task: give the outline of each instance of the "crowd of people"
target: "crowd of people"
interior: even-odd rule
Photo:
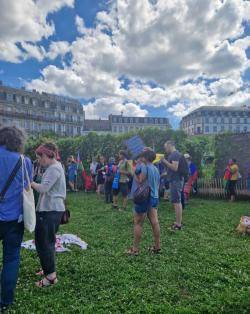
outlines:
[[[160,228],[158,217],[158,208],[160,196],[167,198],[168,193],[175,210],[176,220],[170,228],[174,231],[179,231],[183,229],[182,218],[183,209],[190,196],[191,191],[197,189],[196,182],[198,175],[198,171],[189,154],[182,155],[176,148],[174,141],[167,141],[164,146],[165,154],[156,164],[156,154],[151,148],[147,147],[140,153],[134,161],[129,160],[127,152],[123,150],[119,151],[117,158],[111,157],[106,161],[104,156],[92,159],[88,169],[84,169],[80,161],[76,161],[74,156],[70,156],[65,165],[60,160],[57,147],[54,143],[48,142],[41,145],[35,150],[36,160],[32,163],[29,158],[25,157],[24,161],[35,197],[36,211],[35,244],[41,268],[36,274],[43,277],[35,285],[40,288],[57,284],[57,277],[55,259],[55,240],[65,208],[67,185],[69,190],[77,192],[79,188],[78,180],[80,176],[83,181],[82,187],[87,191],[95,191],[98,197],[104,196],[105,202],[112,204],[114,210],[126,211],[128,197],[132,199],[134,204],[133,208],[134,222],[133,231],[134,237],[132,246],[125,251],[127,255],[138,255],[144,220],[148,218],[152,228],[154,244],[148,251],[156,254],[161,251]],[[13,303],[20,261],[20,251],[24,230],[22,200],[22,193],[24,188],[28,188],[28,183],[23,174],[23,164],[20,160],[24,152],[25,136],[22,131],[15,127],[0,128],[0,167],[1,171],[0,184],[0,239],[3,243],[3,263],[1,279],[1,309],[3,310]],[[238,175],[238,169],[235,160],[231,160],[224,174],[228,180],[228,188],[232,201],[235,194],[235,180]],[[118,201],[121,195],[121,202]]]

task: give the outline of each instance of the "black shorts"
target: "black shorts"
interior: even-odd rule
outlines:
[[[120,191],[123,197],[127,197],[128,193],[128,183],[119,183],[119,188],[117,189],[113,189],[113,195],[117,196],[119,193]]]
[[[236,188],[237,180],[229,180],[228,185],[228,190],[230,197],[231,195],[235,196],[236,194]]]

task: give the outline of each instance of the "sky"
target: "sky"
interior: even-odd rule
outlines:
[[[195,109],[205,105],[234,106],[250,105],[250,1],[237,0],[55,0],[0,0],[0,79],[6,85],[38,90],[79,99],[84,107],[86,118],[107,118],[110,113],[131,116],[157,116],[168,117],[175,128],[183,116]]]

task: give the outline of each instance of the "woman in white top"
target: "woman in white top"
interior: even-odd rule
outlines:
[[[35,284],[39,287],[45,287],[57,283],[55,264],[55,252],[56,232],[58,231],[59,227],[65,207],[64,203],[66,196],[66,184],[64,171],[61,164],[57,161],[58,151],[56,145],[52,143],[46,143],[46,144],[39,146],[36,151],[36,155],[41,166],[46,168],[42,178],[42,182],[40,184],[33,182],[32,185],[33,189],[39,192],[40,194],[36,210],[37,210],[37,221],[35,231],[35,242],[42,269],[43,270],[37,274],[46,276]]]

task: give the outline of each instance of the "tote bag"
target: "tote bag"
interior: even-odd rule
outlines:
[[[35,204],[33,190],[32,191],[29,175],[27,170],[24,156],[22,156],[22,168],[23,188],[23,213],[24,225],[26,229],[30,232],[32,232],[35,230],[36,220]],[[24,180],[26,178],[28,185],[26,189],[25,187]]]
[[[119,184],[120,174],[119,169],[118,169],[114,177],[113,183],[112,185],[112,189],[117,190],[119,189]]]

